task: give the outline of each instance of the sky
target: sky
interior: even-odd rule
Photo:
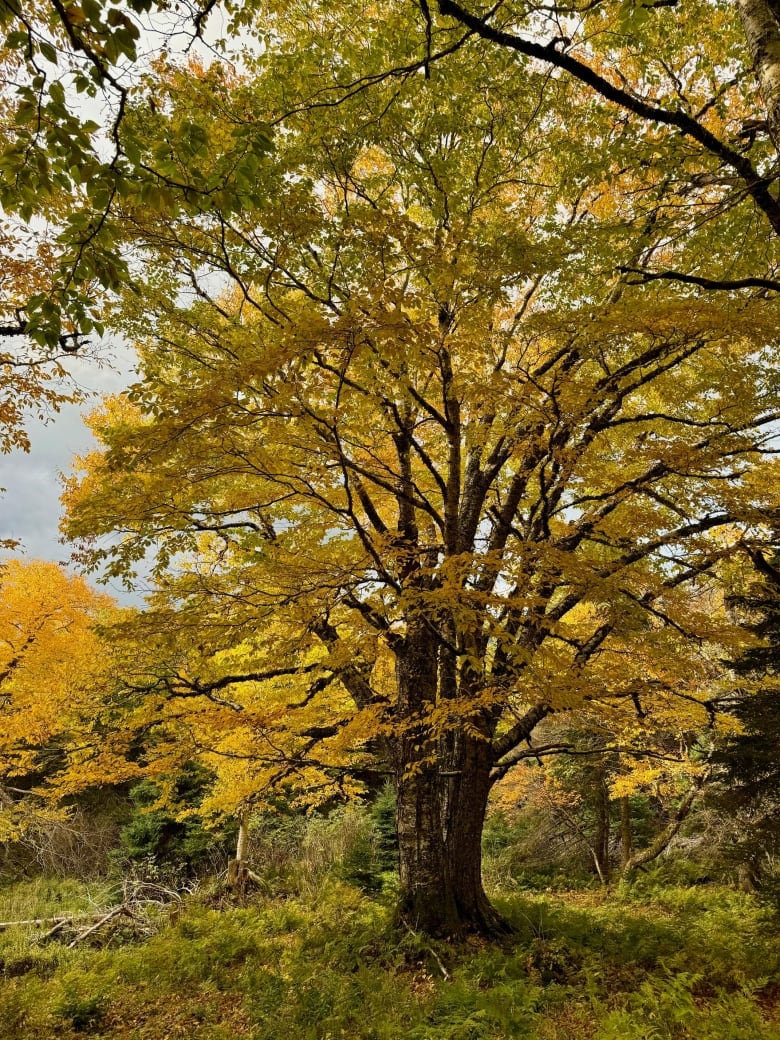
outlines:
[[[113,359],[113,367],[97,365],[76,357],[67,361],[73,377],[80,386],[93,394],[92,399],[79,406],[65,406],[45,422],[31,417],[26,427],[31,444],[29,453],[18,451],[0,457],[0,507],[0,539],[11,538],[21,543],[14,555],[50,560],[67,565],[71,552],[70,546],[61,543],[59,534],[61,481],[60,474],[68,472],[74,455],[85,453],[93,442],[82,418],[98,404],[101,395],[120,391],[132,380],[133,352],[122,344],[106,344],[105,355]],[[148,66],[164,45],[171,52],[198,54],[207,61],[213,56],[210,43],[226,33],[226,23],[217,8],[208,19],[203,40],[192,41],[191,30],[175,32],[180,21],[186,25],[187,10],[178,13],[177,4],[174,12],[156,11],[153,16],[143,21],[138,64],[126,70],[127,82]],[[83,96],[68,98],[74,110],[105,125],[111,125],[114,115]],[[140,602],[140,596],[129,593],[116,583],[106,589],[124,602]],[[257,44],[241,40],[249,47]]]
[[[31,417],[26,426],[31,444],[29,453],[18,451],[0,457],[0,486],[6,490],[0,494],[0,538],[16,538],[21,544],[14,554],[27,559],[45,559],[68,565],[71,549],[60,541],[59,528],[61,513],[61,474],[69,472],[74,455],[88,451],[94,442],[82,418],[98,405],[101,395],[121,391],[132,380],[133,352],[120,344],[109,345],[103,351],[110,363],[99,366],[96,362],[78,358],[69,359],[68,365],[75,381],[93,396],[81,405],[66,405],[46,422]],[[124,601],[138,600],[116,584],[107,586],[107,591]]]

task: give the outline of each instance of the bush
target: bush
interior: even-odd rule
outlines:
[[[204,869],[213,871],[224,866],[235,842],[236,824],[230,822],[217,830],[206,828],[197,810],[212,780],[212,775],[204,768],[194,763],[184,767],[170,783],[170,797],[165,807],[156,807],[163,793],[159,784],[146,779],[130,790],[133,813],[120,833],[122,857],[131,864],[173,868],[183,875],[190,875]]]

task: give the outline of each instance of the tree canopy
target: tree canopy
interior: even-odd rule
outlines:
[[[210,0],[172,5],[152,0],[120,0],[106,4],[44,1],[2,6],[4,88],[0,106],[0,232],[7,264],[0,290],[0,335],[9,338],[0,358],[4,375],[0,441],[3,450],[24,445],[24,410],[56,407],[73,391],[55,387],[62,370],[48,353],[84,349],[86,337],[106,329],[106,302],[130,283],[146,284],[145,257],[128,214],[143,204],[164,220],[251,208],[274,134],[295,108],[338,105],[379,85],[422,73],[437,91],[439,71],[460,49],[472,60],[497,60],[500,52],[517,67],[556,85],[575,86],[576,103],[557,117],[576,134],[584,121],[603,128],[585,141],[578,177],[587,178],[587,164],[608,147],[614,161],[604,171],[604,189],[631,170],[637,179],[630,209],[622,215],[632,230],[614,243],[612,265],[635,280],[739,291],[777,291],[777,70],[778,24],[771,3],[637,3],[625,0],[576,5],[503,2],[488,12],[453,0],[405,2],[357,11],[337,0],[323,0],[310,19],[304,5],[240,4]],[[275,59],[286,97],[266,122],[239,100],[235,71],[253,76],[288,35],[288,23],[297,25],[302,46],[313,46],[325,73],[303,82],[296,58]],[[164,139],[155,118],[189,54],[196,54],[212,71],[212,90],[200,94],[201,118],[182,118]],[[360,35],[373,42],[355,61],[342,55]],[[202,77],[184,74],[193,92]],[[645,242],[641,230],[646,224],[657,231]],[[229,95],[217,82],[233,79]],[[217,154],[214,126],[222,127]],[[457,88],[469,92],[468,77]]]

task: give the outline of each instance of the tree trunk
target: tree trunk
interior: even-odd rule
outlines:
[[[412,928],[434,935],[455,938],[470,934],[493,936],[508,933],[511,929],[490,903],[483,888],[481,866],[481,840],[490,783],[489,774],[488,747],[481,741],[469,739],[459,755],[461,770],[443,769],[437,760],[430,764],[408,763],[406,772],[397,778],[397,816],[401,894],[400,913]]]
[[[610,846],[611,830],[609,789],[607,785],[606,768],[603,762],[596,772],[595,790],[596,829],[593,852],[595,867],[602,884],[608,884],[610,875]]]
[[[621,870],[624,871],[633,854],[633,832],[630,800],[629,796],[625,795],[620,798],[620,838],[621,860]]]
[[[229,888],[242,892],[246,889],[249,873],[246,861],[246,853],[248,842],[248,821],[245,811],[240,811],[238,815],[238,831],[235,858],[229,861],[228,868],[227,884]]]
[[[487,899],[482,882],[482,836],[491,784],[490,774],[492,765],[490,741],[481,738],[460,736],[451,777],[446,775],[441,778],[448,788],[442,800],[445,819],[445,838],[450,873],[460,918],[466,931],[491,936],[506,934],[512,929]]]
[[[769,129],[776,148],[780,147],[780,0],[738,0],[738,9],[756,75],[758,79],[766,110]]]
[[[463,735],[461,726],[438,734],[431,729],[430,712],[436,703],[437,681],[437,652],[428,628],[411,629],[396,653],[399,709],[398,732],[391,743],[396,777],[401,916],[409,926],[432,935],[455,938],[471,933],[492,936],[509,932],[510,928],[490,903],[484,891],[481,874],[481,838],[491,780],[491,746],[487,737]]]
[[[399,852],[399,875],[401,892],[399,908],[402,916],[412,928],[436,935],[455,934],[459,929],[459,915],[451,878],[451,874],[442,835],[438,777],[436,766],[421,767],[397,778],[397,825]]]

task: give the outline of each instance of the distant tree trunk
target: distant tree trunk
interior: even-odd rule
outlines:
[[[620,799],[620,839],[621,861],[621,870],[624,871],[633,854],[633,832],[630,801],[629,796],[623,795]]]
[[[610,843],[611,831],[609,791],[606,776],[606,766],[602,763],[597,772],[596,779],[595,801],[596,815],[596,829],[593,853],[596,867],[600,880],[605,884],[609,881],[610,871]]]
[[[758,883],[758,873],[750,862],[741,862],[738,867],[738,871],[737,886],[740,891],[747,892],[755,892],[759,886]]]
[[[246,854],[248,843],[248,820],[245,811],[240,811],[238,815],[238,831],[235,858],[229,861],[227,883],[229,888],[235,889],[240,891],[246,888],[249,873],[246,861]]]

